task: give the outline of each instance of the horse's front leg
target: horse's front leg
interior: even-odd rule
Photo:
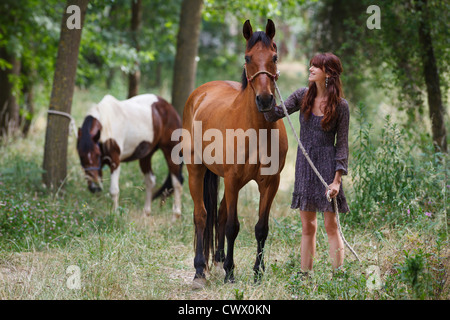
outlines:
[[[110,194],[112,198],[113,202],[113,211],[117,210],[118,206],[119,194],[119,183],[120,169],[120,165],[119,165],[113,169],[111,169],[110,186]]]
[[[258,281],[261,276],[261,272],[264,272],[265,268],[264,263],[264,250],[265,242],[267,238],[269,227],[269,219],[270,209],[274,198],[278,189],[280,178],[279,174],[271,176],[266,176],[258,183],[260,195],[259,212],[259,218],[257,223],[255,226],[255,236],[257,243],[257,252],[255,264],[253,269],[255,273],[255,282]]]

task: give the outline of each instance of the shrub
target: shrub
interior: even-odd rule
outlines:
[[[375,225],[386,224],[421,223],[424,217],[437,223],[446,230],[446,193],[449,186],[446,183],[447,170],[445,164],[445,158],[439,153],[435,153],[431,144],[422,145],[419,139],[414,138],[418,135],[401,128],[388,115],[384,120],[384,125],[377,137],[374,132],[373,125],[365,119],[365,106],[359,103],[357,113],[358,128],[355,136],[353,158],[350,163],[353,183],[350,194],[351,198],[351,213],[349,219],[356,223],[371,223]]]

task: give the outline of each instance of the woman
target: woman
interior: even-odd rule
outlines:
[[[309,87],[299,89],[289,96],[285,103],[289,114],[300,110],[299,120],[301,125],[300,134],[301,141],[309,156],[324,179],[329,184],[331,198],[337,198],[339,212],[349,212],[341,181],[342,176],[347,174],[348,154],[349,109],[347,102],[343,97],[340,76],[343,70],[339,58],[331,53],[323,53],[313,57],[310,62]],[[330,259],[335,270],[343,264],[344,256],[344,245],[338,231],[337,221],[332,202],[328,202],[326,195],[327,191],[314,172],[299,147],[297,155],[294,192],[291,207],[300,209],[302,225],[301,256],[301,269],[305,272],[312,271],[315,252],[317,224],[316,212],[323,212],[325,228],[328,236]],[[281,106],[276,106],[270,112],[264,113],[267,121],[275,121],[285,116]]]

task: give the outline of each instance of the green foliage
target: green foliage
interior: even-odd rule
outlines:
[[[73,239],[85,236],[95,231],[111,229],[120,230],[123,226],[123,210],[104,216],[99,216],[94,208],[80,197],[72,198],[52,198],[41,185],[42,170],[39,163],[16,156],[9,159],[8,163],[3,163],[0,167],[0,239],[0,250],[43,250],[49,247],[59,247],[64,246]]]
[[[117,77],[121,78],[139,68],[141,72],[143,87],[158,87],[169,85],[172,80],[172,71],[176,47],[181,0],[158,1],[142,1],[142,24],[136,35],[131,32],[131,2],[127,0],[94,0],[89,3],[84,23],[77,71],[76,86],[89,89],[107,82],[107,89],[112,90],[111,81]],[[291,17],[297,18],[295,13],[302,1],[271,1],[263,0],[254,2],[236,1],[209,0],[204,3],[202,33],[202,40],[199,46],[199,59],[197,84],[218,79],[240,80],[242,62],[243,38],[234,34],[236,30],[240,31],[244,19],[251,19],[255,30],[264,28],[267,18],[272,18],[278,25],[282,25],[281,20]],[[17,56],[22,57],[23,72],[20,81],[15,81],[18,92],[28,83],[37,85],[49,95],[57,51],[62,14],[65,6],[64,2],[49,2],[44,6],[37,0],[28,0],[20,2],[8,0],[1,3],[0,10],[7,13],[0,16],[0,45],[4,45]],[[7,61],[0,57],[0,67],[10,67]],[[283,34],[281,27],[277,36],[280,42]],[[22,106],[24,96],[19,94]],[[139,50],[136,49],[135,39],[137,39]]]
[[[244,298],[244,291],[242,290],[240,290],[236,288],[235,290],[234,288],[234,294],[235,300],[243,300]]]
[[[138,67],[144,76],[150,73],[154,73],[157,64],[164,62],[175,54],[176,34],[180,0],[143,2],[142,9],[142,22],[138,34],[133,34],[131,30],[131,1],[109,1],[105,0],[91,2],[87,12],[81,45],[79,67],[77,71],[77,84],[88,87],[100,80],[107,80],[111,75],[111,70],[119,70],[126,74],[133,73]],[[139,50],[135,47],[139,44]],[[137,40],[136,44],[133,39]]]
[[[440,299],[448,276],[445,269],[444,262],[440,249],[434,252],[426,251],[420,248],[411,251],[407,250],[404,251],[404,262],[396,265],[395,269],[399,272],[394,276],[404,283],[412,294],[413,298],[422,300],[430,298],[436,299]],[[407,292],[400,291],[403,296]]]
[[[430,289],[427,284],[429,282],[423,278],[427,278],[427,276],[424,272],[425,258],[422,252],[420,250],[418,253],[411,256],[410,257],[409,252],[405,252],[405,260],[404,264],[399,266],[398,269],[400,272],[400,279],[411,287],[414,293],[415,298],[424,298],[427,294]]]
[[[20,1],[4,0],[0,5],[0,47],[5,47],[8,53],[13,56],[21,62],[21,74],[19,78],[11,79],[14,84],[14,90],[16,95],[19,99],[21,105],[23,102],[23,98],[19,93],[26,84],[33,84],[39,81],[47,87],[49,87],[53,78],[53,66],[56,56],[63,5],[60,1],[47,1],[45,6],[41,1],[33,0]],[[10,67],[0,57],[0,67]],[[46,30],[43,32],[36,32],[36,30]]]
[[[245,41],[241,33],[242,25],[247,19],[251,21],[253,30],[264,30],[268,19],[273,19],[277,27],[276,43],[282,42],[283,36],[282,26],[285,24],[284,20],[291,18],[298,23],[298,18],[295,13],[303,1],[282,1],[284,2],[269,0],[247,1],[237,0],[233,1],[215,0],[205,0],[203,12],[202,34],[199,46],[199,55],[200,59],[197,70],[197,84],[199,85],[207,81],[216,80],[229,80],[240,81],[240,78],[244,61],[243,56]]]
[[[302,272],[298,272],[298,266],[293,268],[287,268],[289,276],[286,280],[286,288],[290,293],[293,299],[310,299],[333,300],[345,299],[346,300],[363,300],[367,299],[369,295],[366,285],[366,279],[364,275],[359,272],[357,266],[349,264],[345,270],[336,270],[330,278],[329,272],[329,265],[316,265],[314,272],[306,274]],[[296,261],[300,261],[300,257],[293,257]],[[292,266],[296,265],[293,262]]]
[[[446,194],[448,187],[446,183],[448,172],[441,155],[435,153],[427,147],[421,147],[414,140],[414,135],[401,128],[387,116],[384,121],[384,126],[378,134],[373,129],[373,125],[366,120],[364,104],[358,104],[357,121],[359,126],[355,135],[353,159],[350,163],[353,173],[354,171],[352,193],[351,218],[358,222],[365,223],[371,222],[377,225],[387,223],[419,223],[425,219],[430,219],[445,229],[446,222],[441,220],[446,214]]]
[[[344,2],[336,0],[324,0],[320,1],[307,1],[303,7],[309,13],[305,16],[308,21],[303,37],[308,50],[308,57],[318,51],[332,51],[341,58],[344,67],[343,80],[345,91],[350,100],[374,104],[368,97],[367,93],[374,89],[382,89],[393,98],[398,99],[398,110],[405,110],[411,120],[424,113],[424,77],[418,31],[420,22],[426,18],[416,9],[418,1],[402,1],[402,0],[374,2],[367,0],[349,0]],[[448,26],[449,16],[449,5],[446,1],[436,0],[429,0],[427,5],[429,16],[426,22],[430,29],[442,87],[443,101],[446,101],[449,82],[450,60],[448,48],[449,30]],[[365,12],[369,5],[379,5],[381,18],[381,29],[375,29],[371,30],[366,27],[366,21],[371,15]]]
[[[203,16],[206,21],[218,21],[225,22],[230,15],[240,18],[239,22],[242,23],[249,18],[254,23],[261,20],[261,28],[265,26],[267,18],[275,19],[275,18],[280,16],[284,13],[291,12],[300,5],[304,1],[298,1],[290,0],[281,2],[274,0],[257,0],[253,1],[237,0],[227,1],[229,0],[204,0],[204,9]]]

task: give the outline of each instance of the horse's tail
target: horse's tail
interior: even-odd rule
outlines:
[[[208,269],[208,262],[210,254],[212,255],[218,242],[215,239],[215,235],[214,231],[216,228],[218,221],[218,195],[219,177],[214,173],[207,168],[204,178],[203,193],[203,198],[207,216],[206,217],[206,224],[204,233],[203,238],[203,243],[204,255],[206,259],[206,265]]]
[[[169,173],[165,181],[162,186],[158,189],[154,195],[152,195],[152,200],[154,200],[159,197],[162,196],[162,201],[165,201],[166,198],[173,193],[173,187],[172,183],[171,174]]]
[[[172,194],[174,190],[173,187],[171,173],[169,170],[168,176],[163,184],[156,192],[152,197],[152,201],[153,200],[161,196],[162,197],[162,201],[165,201],[166,198]],[[179,166],[179,170],[177,175],[176,176],[181,185],[182,184],[183,184],[184,179],[182,175],[182,167],[183,163]]]

